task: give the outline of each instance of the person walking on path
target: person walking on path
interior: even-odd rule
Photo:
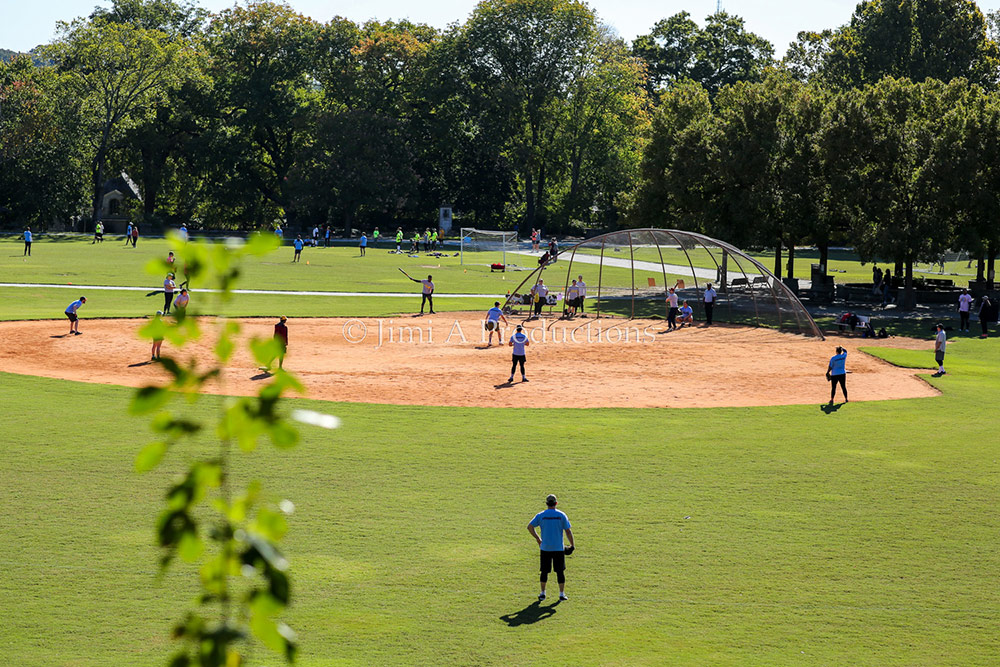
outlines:
[[[418,280],[413,278],[409,278],[414,282],[422,283],[422,297],[420,315],[424,314],[424,308],[425,304],[429,305],[429,314],[435,314],[433,307],[433,302],[432,298],[434,290],[434,285],[432,281],[432,276],[428,275],[426,280]]]
[[[79,299],[73,302],[66,308],[65,313],[70,322],[70,334],[80,335],[77,312],[87,301],[85,297],[81,296]]]
[[[525,371],[526,352],[525,348],[530,345],[529,336],[525,334],[521,325],[517,325],[516,330],[510,339],[508,345],[513,348],[512,353],[512,363],[510,375],[508,383],[513,382],[516,368],[519,364],[523,382],[528,382]]]
[[[960,325],[960,331],[968,332],[970,324],[969,322],[971,306],[974,298],[968,294],[968,290],[963,289],[958,299],[959,303]]]
[[[848,396],[846,386],[846,364],[847,352],[845,348],[838,346],[836,349],[836,353],[830,360],[826,374],[827,378],[831,383],[831,395],[829,404],[833,406],[835,397],[837,385],[840,384],[844,397],[844,403],[848,402]]]
[[[174,273],[168,273],[165,278],[163,283],[164,303],[163,313],[170,314],[170,311],[173,300],[176,284],[174,280]]]
[[[717,293],[710,282],[708,283],[703,295],[704,306],[705,310],[705,321],[707,327],[713,324],[713,312],[715,303],[717,299]]]
[[[575,542],[570,522],[566,514],[556,508],[558,503],[555,495],[551,494],[546,497],[546,509],[534,516],[529,523],[527,529],[539,546],[540,560],[540,592],[538,596],[539,601],[546,600],[546,586],[549,572],[555,570],[560,593],[559,601],[568,600],[565,590],[565,556],[575,551]],[[564,531],[569,542],[569,548],[565,547],[563,540]],[[541,528],[541,537],[537,533],[537,528]]]
[[[671,331],[677,328],[676,319],[678,311],[678,297],[675,291],[675,288],[671,287],[668,291],[666,301],[668,305],[668,316],[667,314],[668,331]]]
[[[988,337],[988,327],[990,319],[993,315],[993,304],[987,295],[983,295],[980,307],[978,314],[981,326],[982,333],[980,337],[984,339]]]
[[[502,331],[500,327],[500,320],[503,320],[505,325],[509,325],[500,307],[500,302],[496,301],[493,308],[488,309],[486,320],[484,324],[485,331],[489,332],[488,347],[492,346],[492,342],[494,331],[497,335],[498,345],[502,345]]]
[[[31,256],[32,234],[30,227],[26,227],[23,234],[24,242],[24,251],[23,256]]]
[[[131,242],[132,230],[132,224],[130,221],[127,225],[125,237],[125,247],[129,246]]]
[[[133,224],[131,232],[132,246],[134,248],[136,247],[137,241],[139,237],[139,228],[137,224]]]
[[[365,253],[368,242],[367,236],[363,231],[360,238],[359,246],[360,252],[360,256],[363,257],[365,256]]]
[[[938,365],[938,375],[942,375],[946,374],[943,364],[946,348],[946,341],[947,337],[942,324],[937,324],[936,327],[937,332],[935,340],[935,360]]]
[[[301,236],[298,236],[293,242],[294,253],[292,263],[300,262],[301,258],[301,254],[304,244]]]

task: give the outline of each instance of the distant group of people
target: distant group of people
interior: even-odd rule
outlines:
[[[877,265],[873,265],[872,274],[872,291],[873,295],[880,296],[882,308],[892,302],[891,293],[893,279],[891,270],[887,268],[884,272]]]
[[[977,312],[981,328],[981,338],[988,338],[989,330],[989,322],[996,320],[997,314],[995,311],[996,306],[988,296],[984,294],[981,298]],[[974,303],[974,297],[964,288],[958,298],[958,309],[960,317],[960,324],[959,331],[970,332],[970,316]]]

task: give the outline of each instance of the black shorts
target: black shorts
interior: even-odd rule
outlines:
[[[499,330],[499,321],[486,321],[484,327],[485,325],[485,330],[491,332],[495,330]]]
[[[523,364],[526,360],[526,355],[518,355],[514,354],[513,356],[512,354],[512,361],[516,363],[519,362]]]
[[[936,351],[935,354],[935,359],[938,364],[942,364],[945,356],[945,352],[943,351]]]
[[[542,550],[540,553],[540,572],[547,573],[554,570],[557,573],[565,571],[565,553],[562,551],[546,551]]]
[[[71,322],[75,322],[78,320],[78,316],[74,313],[71,313],[67,312],[66,315]]]

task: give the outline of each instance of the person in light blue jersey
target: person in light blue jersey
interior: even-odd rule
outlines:
[[[31,256],[32,234],[30,227],[26,227],[24,233],[24,251],[23,256]]]
[[[519,364],[523,382],[528,382],[525,373],[525,362],[526,360],[525,349],[530,343],[529,336],[524,332],[522,325],[517,325],[516,330],[510,339],[508,345],[513,348],[512,353],[512,362],[511,373],[507,383],[513,382],[516,368]]]
[[[79,299],[73,302],[66,308],[65,313],[70,322],[70,334],[80,335],[79,328],[79,322],[77,312],[87,301],[85,297],[81,296]]]
[[[304,244],[300,234],[293,242],[294,252],[293,258],[292,262],[300,262],[301,258],[301,254]]]
[[[556,508],[558,503],[555,495],[549,494],[546,499],[547,508],[533,517],[527,528],[538,544],[540,552],[540,585],[541,591],[538,597],[539,601],[545,600],[548,574],[553,569],[556,573],[560,592],[559,597],[560,601],[568,599],[565,593],[565,556],[575,551],[575,543],[570,522],[566,514]],[[563,542],[564,531],[571,545],[567,549]],[[541,537],[536,531],[537,527],[541,529]]]
[[[844,397],[844,403],[848,402],[848,398],[846,386],[846,364],[847,352],[845,348],[838,346],[836,349],[836,354],[830,358],[827,373],[827,377],[831,384],[831,389],[830,406],[834,403],[837,385],[840,384]]]
[[[489,309],[484,326],[485,330],[489,332],[488,347],[492,346],[492,340],[494,332],[497,333],[498,345],[502,345],[502,331],[500,328],[500,319],[505,325],[509,324],[502,312],[499,301],[496,301],[493,308]]]
[[[360,256],[365,256],[366,248],[367,248],[368,240],[366,233],[362,232],[360,239],[359,246],[360,252]]]

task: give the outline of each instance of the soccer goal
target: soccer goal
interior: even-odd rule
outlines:
[[[482,230],[473,228],[461,228],[460,250],[461,264],[476,264],[483,265],[502,264],[507,266],[506,251],[516,249],[517,241],[517,235],[515,231]]]

